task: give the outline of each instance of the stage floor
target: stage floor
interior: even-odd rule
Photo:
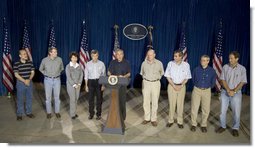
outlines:
[[[125,122],[126,126],[126,131],[124,135],[116,135],[101,133],[101,127],[105,120],[106,119],[109,106],[109,90],[104,91],[104,99],[102,109],[102,117],[101,121],[96,120],[94,116],[93,120],[88,120],[88,99],[83,89],[78,103],[77,112],[79,116],[76,120],[72,120],[69,115],[69,98],[66,91],[66,87],[62,85],[61,94],[61,119],[57,119],[53,113],[54,117],[50,119],[46,119],[44,90],[42,83],[35,83],[34,86],[33,113],[36,117],[34,120],[24,116],[22,121],[16,121],[15,97],[9,98],[2,96],[0,98],[0,128],[0,143],[23,144],[53,144],[76,143],[90,144],[99,143],[112,143],[116,144],[123,143],[145,143],[168,144],[228,144],[232,145],[241,144],[247,145],[251,144],[250,131],[250,96],[243,95],[241,119],[241,126],[239,132],[239,137],[233,137],[231,134],[231,128],[232,124],[231,111],[228,111],[228,116],[227,120],[228,130],[221,134],[216,134],[215,129],[219,127],[220,102],[217,96],[212,96],[211,107],[211,111],[208,124],[208,133],[202,133],[199,127],[196,132],[191,132],[190,129],[191,125],[190,108],[190,93],[187,93],[185,100],[184,117],[184,129],[179,129],[175,123],[171,128],[166,128],[165,126],[168,120],[168,101],[166,92],[162,91],[160,96],[158,110],[158,126],[154,127],[150,124],[142,125],[143,118],[142,95],[141,90],[137,89],[129,89],[126,106],[127,108],[127,117]],[[197,116],[200,122],[201,113]]]

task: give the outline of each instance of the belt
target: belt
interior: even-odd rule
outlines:
[[[98,81],[100,79],[87,79],[93,81]]]
[[[51,77],[45,75],[45,77],[53,79],[59,78],[61,76]]]
[[[183,84],[178,84],[174,83],[174,85],[181,85]]]
[[[196,87],[199,89],[203,90],[210,89],[208,88],[204,88]]]
[[[149,80],[144,78],[144,80],[151,82],[155,82],[160,80],[161,79],[153,80]]]

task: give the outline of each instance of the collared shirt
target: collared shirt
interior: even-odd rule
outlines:
[[[57,58],[52,59],[49,57],[45,57],[42,61],[40,65],[39,71],[44,75],[50,77],[55,77],[60,76],[61,73],[64,69],[63,63],[61,58],[59,57],[55,57]]]
[[[69,64],[71,67],[77,68],[79,65],[78,63],[73,64],[71,61]]]
[[[146,60],[144,61],[141,66],[141,70],[140,73],[144,79],[150,80],[152,81],[156,80],[160,80],[161,78],[164,74],[164,70],[162,62],[156,59],[151,63],[150,64],[148,60]]]
[[[66,78],[67,84],[68,84],[74,87],[74,86],[79,85],[81,85],[83,78],[83,71],[80,65],[77,63],[74,65],[71,61],[66,67],[65,72],[66,70],[66,76],[67,80]]]
[[[131,72],[131,68],[129,62],[126,60],[124,59],[120,62],[117,61],[119,60],[113,60],[111,61],[108,69],[112,75],[126,75],[126,74]]]
[[[179,65],[174,61],[170,61],[167,66],[164,76],[168,78],[171,78],[173,82],[173,83],[177,84],[181,84],[182,83],[184,79],[191,79],[190,65],[186,62],[182,61]]]
[[[93,62],[93,60],[89,61],[85,66],[85,78],[84,78],[85,80],[92,79],[99,79],[100,76],[104,76],[106,75],[105,72],[105,66],[103,62],[99,60],[96,61],[98,62]]]
[[[27,61],[24,63],[23,63],[20,61],[16,62],[15,63],[13,69],[14,73],[18,73],[23,79],[29,79],[29,78],[31,74],[31,72],[35,70],[33,63],[31,61]]]
[[[212,67],[208,66],[205,68],[204,69],[201,65],[197,67],[193,70],[192,77],[193,82],[194,86],[198,87],[199,88],[213,88],[215,84],[216,80],[216,73],[214,69]]]
[[[242,82],[247,83],[247,80],[246,71],[245,67],[239,64],[238,64],[234,67],[232,68],[229,64],[225,64],[223,67],[222,72],[220,78],[221,80],[225,80],[230,89],[232,89],[236,88],[239,83]]]

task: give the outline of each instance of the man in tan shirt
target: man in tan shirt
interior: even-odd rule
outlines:
[[[153,126],[157,126],[157,115],[158,103],[160,92],[160,86],[161,88],[160,80],[164,73],[163,63],[156,59],[155,58],[156,55],[154,50],[150,49],[149,49],[145,60],[142,64],[141,66],[141,70],[140,74],[141,74],[143,78],[142,87],[143,99],[144,117],[144,121],[141,123],[145,125],[150,122]],[[150,105],[152,102],[152,106]]]

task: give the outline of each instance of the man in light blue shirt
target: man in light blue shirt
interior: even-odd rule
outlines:
[[[96,120],[100,120],[101,119],[101,115],[102,109],[101,111],[102,105],[102,92],[104,88],[103,86],[98,83],[99,77],[101,76],[105,76],[106,74],[105,66],[103,62],[99,60],[98,59],[99,55],[97,50],[92,50],[91,53],[92,60],[87,63],[85,67],[85,91],[89,93],[89,114],[90,114],[88,118],[89,120],[93,119],[94,113],[95,115],[94,106],[94,99],[95,95],[97,98],[96,102],[96,106],[97,114],[96,112],[97,117]]]

